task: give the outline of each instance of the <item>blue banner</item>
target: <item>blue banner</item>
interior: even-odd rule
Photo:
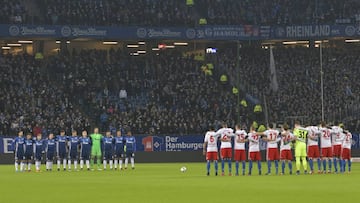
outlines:
[[[50,38],[59,39],[63,38],[70,39],[80,38],[103,39],[121,39],[125,40],[138,39],[142,39],[146,40],[153,39],[196,40],[255,40],[278,39],[312,39],[338,37],[356,37],[360,36],[360,26],[352,25],[305,25],[283,26],[263,26],[253,25],[213,26],[207,25],[194,28],[182,27],[110,27],[94,26],[52,25],[3,25],[0,25],[0,37],[33,38]]]

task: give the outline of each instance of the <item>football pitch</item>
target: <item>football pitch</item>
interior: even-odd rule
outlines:
[[[135,170],[130,169],[119,171],[75,171],[29,172],[15,173],[13,165],[0,165],[1,194],[0,203],[7,203],[20,202],[33,203],[48,202],[53,203],[62,202],[89,202],[165,202],[169,203],[174,202],[238,202],[248,201],[253,202],[340,202],[358,202],[357,195],[360,178],[360,163],[353,163],[351,174],[328,174],[268,176],[257,176],[257,166],[253,166],[253,176],[214,176],[213,170],[210,177],[205,176],[205,163],[161,163],[157,164],[137,164]],[[181,166],[186,166],[187,170],[184,174],[180,171]],[[267,168],[263,162],[263,174]]]

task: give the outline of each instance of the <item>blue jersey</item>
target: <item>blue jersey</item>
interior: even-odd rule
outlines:
[[[49,153],[54,153],[56,148],[56,140],[54,139],[47,139],[46,142],[46,151],[47,153],[51,152]]]
[[[111,137],[104,137],[103,139],[103,143],[104,147],[103,148],[105,152],[111,152],[113,149],[113,138]]]
[[[135,152],[136,150],[136,140],[134,136],[127,136],[125,137],[125,141],[126,151],[129,152]]]
[[[82,152],[90,152],[91,150],[91,138],[89,137],[83,137],[79,138],[81,149]]]
[[[25,149],[25,138],[23,137],[16,137],[13,142],[13,146],[15,150],[15,154],[22,153],[24,153]]]
[[[70,153],[72,150],[73,152],[78,150],[79,142],[80,142],[80,138],[76,136],[72,136],[68,138],[69,142],[70,142],[69,145],[69,149]]]
[[[25,154],[28,155],[32,155],[34,150],[34,146],[33,143],[34,145],[34,140],[32,139],[25,139]]]
[[[43,139],[39,140],[36,139],[34,144],[35,148],[34,146],[35,159],[37,160],[41,160],[43,151],[45,150],[45,141]]]
[[[64,135],[65,136],[57,135],[56,138],[57,148],[57,152],[60,152],[65,153],[66,151],[66,146],[68,138],[68,137]]]
[[[124,149],[124,137],[122,136],[117,136],[115,137],[114,138],[114,143],[115,151],[118,152],[122,152]]]
[[[42,139],[38,140],[37,138],[35,141],[34,153],[37,154],[41,154],[45,149],[45,141]]]
[[[90,159],[91,145],[91,138],[89,137],[83,137],[79,138],[81,148],[80,157],[83,160],[88,160]]]

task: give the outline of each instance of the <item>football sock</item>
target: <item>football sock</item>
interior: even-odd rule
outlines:
[[[348,161],[348,170],[350,173],[351,169],[351,163],[352,165],[350,158]]]
[[[75,171],[77,168],[77,164],[78,164],[77,160],[74,160],[74,167]]]
[[[127,168],[128,162],[128,158],[125,158],[125,168]]]
[[[216,160],[214,164],[216,174],[218,171],[218,161]]]
[[[258,169],[260,175],[261,173],[261,161],[257,161]]]
[[[98,156],[97,159],[97,166],[99,170],[101,163],[101,156]]]
[[[80,168],[82,169],[84,165],[84,160],[80,160]]]
[[[68,168],[70,171],[71,167],[71,159],[69,159],[68,162]]]
[[[130,159],[132,168],[134,168],[134,158],[132,156]]]
[[[28,170],[31,170],[31,165],[32,165],[30,161],[28,164]]]
[[[110,160],[109,163],[110,169],[114,168],[113,167],[113,160]]]
[[[235,163],[236,174],[239,174],[239,162],[237,160]]]
[[[107,161],[105,160],[103,160],[103,166],[105,170],[106,168]]]
[[[321,159],[319,157],[317,160],[318,170],[321,171]]]
[[[60,168],[60,164],[61,164],[60,160],[57,160],[57,168],[59,169]]]
[[[15,170],[18,171],[18,165],[19,165],[17,161],[15,161]]]
[[[118,164],[118,160],[116,158],[114,161],[114,168],[117,169]]]
[[[300,165],[301,165],[300,161],[300,157],[296,157],[295,159],[296,161],[296,170],[299,171],[300,169]]]
[[[285,172],[285,161],[282,161],[282,174],[286,173]]]
[[[279,163],[278,165],[278,160],[275,160],[275,168],[276,172],[274,173],[278,174],[278,169],[279,165],[278,167]]]
[[[326,159],[324,159],[323,162],[323,171],[326,171]]]
[[[122,169],[123,160],[121,158],[119,161],[119,168]]]
[[[313,171],[313,159],[309,159],[310,172],[311,171]]]
[[[307,171],[307,162],[306,157],[302,157],[302,163],[304,171]]]
[[[90,168],[90,161],[88,160],[86,160],[86,164],[87,168]]]
[[[230,174],[232,171],[232,162],[230,158],[228,160],[228,166],[229,170],[228,168]]]
[[[244,161],[242,161],[242,173],[245,174],[245,170],[246,162]]]
[[[210,161],[208,159],[206,167],[207,169],[208,174],[210,171]]]
[[[337,159],[335,156],[333,160],[334,164],[334,168],[335,172],[338,172]]]
[[[249,160],[249,174],[251,174],[252,168],[253,163],[252,160]]]
[[[292,172],[292,161],[290,161],[289,160],[288,165],[290,171],[290,175]]]
[[[66,165],[67,161],[66,159],[63,159],[63,168],[66,169]]]
[[[270,175],[271,171],[271,161],[268,160],[267,162],[268,172]]]
[[[222,172],[224,172],[225,163],[224,159],[222,159],[221,164]]]
[[[331,171],[332,167],[332,160],[330,158],[328,161],[329,167],[329,171]]]

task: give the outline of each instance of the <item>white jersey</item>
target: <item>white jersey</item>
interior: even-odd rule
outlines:
[[[278,146],[278,145],[276,141],[278,134],[279,136],[279,132],[278,130],[270,129],[265,131],[264,130],[264,135],[266,135],[269,140],[267,143],[267,147],[268,149],[271,148],[276,148],[277,150]]]
[[[346,135],[343,132],[342,128],[341,128],[338,126],[333,126],[331,132],[332,143],[333,147],[335,145],[342,145],[342,137]]]
[[[208,131],[205,135],[204,142],[207,142],[207,152],[218,152],[218,148],[217,144],[218,136],[217,137],[214,131]]]
[[[325,148],[332,147],[331,138],[331,130],[327,128],[320,127],[321,134],[320,139],[320,146],[321,148]]]
[[[245,150],[245,142],[240,142],[240,143],[237,141],[244,141],[247,134],[248,133],[244,130],[236,130],[235,135],[234,149],[237,150]]]
[[[235,134],[233,133],[233,129],[229,128],[223,128],[219,129],[216,133],[216,135],[219,135],[221,139],[224,139],[228,141],[221,141],[221,145],[220,147],[221,149],[226,148],[232,148],[231,139]]]
[[[309,134],[308,135],[308,146],[318,146],[318,144],[319,140],[318,140],[321,135],[321,132],[317,126],[310,126],[305,129],[307,129]],[[316,140],[311,139],[311,137],[315,137]]]
[[[260,136],[255,133],[256,132],[250,132],[252,133],[248,133],[249,145],[249,152],[258,152],[260,151],[259,142]]]
[[[281,138],[280,151],[283,150],[291,150],[291,142],[294,138],[294,135],[292,133],[288,132],[287,134],[282,136]]]
[[[351,149],[352,143],[352,134],[350,132],[346,132],[348,133],[345,133],[343,138],[342,147],[343,148]]]

